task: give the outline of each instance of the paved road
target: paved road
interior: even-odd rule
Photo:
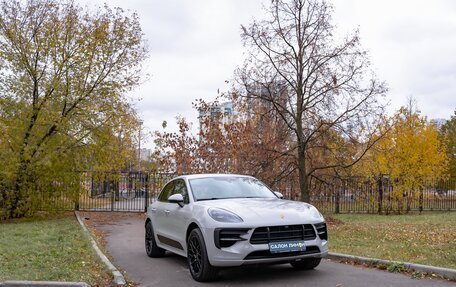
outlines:
[[[283,286],[344,287],[352,287],[379,286],[384,287],[393,286],[397,287],[406,286],[426,287],[439,286],[456,286],[454,283],[442,280],[423,279],[419,280],[413,279],[406,275],[389,273],[384,271],[342,264],[325,259],[315,270],[307,271],[294,271],[289,264],[257,267],[242,267],[223,270],[219,281],[203,284],[193,281],[187,267],[185,259],[176,255],[168,254],[163,258],[154,259],[149,257],[145,254],[143,242],[144,238],[143,220],[135,216],[130,218],[124,219],[115,224],[102,225],[98,227],[109,233],[106,239],[106,248],[113,258],[116,265],[125,271],[130,279],[140,283],[140,286],[154,286],[158,287],[173,286]]]

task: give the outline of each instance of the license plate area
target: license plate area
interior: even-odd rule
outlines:
[[[289,252],[304,251],[306,250],[306,246],[304,241],[302,240],[295,240],[293,241],[287,241],[273,242],[269,243],[269,249],[271,253],[278,253]]]

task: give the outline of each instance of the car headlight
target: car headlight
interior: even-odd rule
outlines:
[[[323,219],[323,218],[322,214],[318,211],[318,209],[313,206],[310,206],[310,213],[313,218],[318,219]]]
[[[228,222],[232,223],[243,222],[243,219],[234,213],[231,212],[223,209],[217,208],[209,208],[208,211],[208,215],[209,213],[210,217],[217,221],[222,222]]]

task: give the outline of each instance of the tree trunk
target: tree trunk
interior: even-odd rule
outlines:
[[[300,187],[301,201],[306,202],[310,202],[310,197],[309,193],[307,176],[305,164],[305,150],[302,145],[298,143],[298,165],[299,183]]]
[[[25,186],[27,182],[27,177],[28,162],[22,158],[21,159],[20,164],[17,172],[13,190],[10,192],[10,196],[9,200],[10,204],[9,211],[9,218],[18,218],[22,217],[26,214],[26,210],[20,208],[20,201],[24,200],[25,194]]]
[[[33,108],[31,117],[30,117],[28,125],[23,138],[21,148],[18,155],[19,159],[19,164],[16,176],[13,190],[10,195],[10,201],[9,218],[16,218],[23,217],[26,211],[19,211],[19,204],[22,199],[23,201],[23,196],[24,186],[27,182],[27,172],[30,160],[26,158],[27,149],[32,131],[35,125],[39,112],[39,108],[37,108],[38,90],[38,84],[36,80],[34,80],[34,84],[32,96],[33,102]]]

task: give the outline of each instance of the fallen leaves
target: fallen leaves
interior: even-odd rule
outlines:
[[[454,257],[456,253],[456,223],[456,214],[448,212],[443,213],[429,213],[421,215],[408,215],[390,216],[368,215],[333,215],[332,218],[344,222],[344,224],[336,224],[329,222],[328,227],[330,239],[330,249],[335,252],[383,259],[417,263],[452,268],[456,268]]]

